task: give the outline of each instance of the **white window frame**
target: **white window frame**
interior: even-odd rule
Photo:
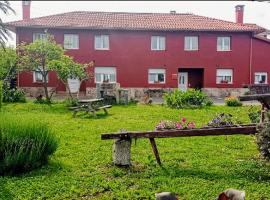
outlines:
[[[217,37],[217,51],[231,51],[231,37],[229,36],[219,36],[221,37]],[[229,46],[228,50],[226,47],[225,49],[225,39],[229,39]],[[219,46],[219,40],[221,40],[221,46]]]
[[[154,51],[162,51],[166,50],[166,37],[164,36],[151,36],[151,50]],[[156,39],[157,45],[156,43],[156,48],[154,48],[154,42],[155,40],[153,39]],[[164,43],[163,48],[161,44],[164,39]]]
[[[224,68],[220,68],[216,70],[216,84],[233,84],[233,69]],[[231,80],[231,81],[226,83],[222,83],[223,80],[226,81],[226,77],[232,77],[230,78]],[[220,76],[221,78],[222,76],[222,80],[220,81],[218,80]]]
[[[111,79],[111,75],[114,75],[114,79],[116,80],[112,81],[109,81],[109,83],[116,83],[117,77],[116,67],[95,67],[95,83],[102,83],[104,82],[104,78],[105,76],[109,76]],[[97,81],[97,74],[100,74],[101,75],[100,80],[101,81]]]
[[[254,75],[254,84],[268,84],[268,76],[267,72],[255,72]],[[265,76],[265,83],[261,83],[257,81],[256,80],[256,76],[259,76],[260,78],[259,77],[260,81],[262,76]]]
[[[33,82],[36,83],[44,83],[44,80],[42,75],[40,71],[38,70],[34,70],[33,73]],[[39,73],[42,78],[42,80],[37,80],[36,78],[36,74]],[[46,80],[47,84],[49,81],[49,73],[47,73]]]
[[[198,51],[199,49],[199,37],[197,36],[185,36],[184,39],[184,50],[187,51]],[[192,48],[195,46],[197,48]],[[195,42],[195,45],[192,43]]]
[[[109,35],[95,35],[94,38],[94,46],[95,50],[109,50],[110,48],[110,40]],[[97,45],[97,41],[99,37],[100,39],[101,46],[99,48]],[[108,42],[107,46],[106,48],[105,44],[106,46],[106,37]]]
[[[33,33],[33,41],[40,39],[41,40],[46,40],[47,38],[47,34],[45,33],[39,33],[35,32],[37,33]]]
[[[64,49],[79,49],[79,35],[77,34],[64,34]],[[68,37],[71,37],[72,39],[72,41],[71,44],[67,44],[68,40],[67,42]],[[76,41],[77,42],[73,43],[72,42]]]
[[[148,83],[151,84],[165,84],[166,82],[166,69],[150,68],[152,69],[148,69]],[[164,81],[162,82],[158,82],[158,76],[159,74],[163,74],[164,78]],[[155,76],[155,80],[153,81],[152,82],[150,76],[153,75]]]

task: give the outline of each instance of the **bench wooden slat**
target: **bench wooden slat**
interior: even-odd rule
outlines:
[[[111,105],[107,105],[99,107],[99,109],[110,108],[113,106]]]
[[[201,136],[211,136],[226,135],[245,134],[243,135],[255,134],[256,132],[256,126],[254,125],[244,125],[246,126],[236,127],[230,127],[212,128],[190,129],[174,130],[158,131],[136,132],[118,133],[106,134],[102,134],[101,137],[102,140],[111,139],[120,139],[141,138],[163,138],[180,137]]]

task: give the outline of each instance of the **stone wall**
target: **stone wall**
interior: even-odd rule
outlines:
[[[244,93],[249,91],[249,89],[247,88],[204,88],[202,89],[208,96],[213,97],[220,97],[233,96],[237,96],[244,95]]]
[[[26,96],[32,97],[36,97],[40,95],[44,95],[43,96],[45,95],[44,90],[44,88],[42,87],[20,87],[20,89],[21,89],[25,92]],[[48,87],[49,94],[52,91],[56,90],[55,89],[54,87]],[[55,96],[55,93],[54,94]]]
[[[137,100],[141,101],[144,96],[148,92],[150,93],[150,97],[152,98],[159,97],[161,98],[163,96],[164,92],[172,91],[175,88],[120,88],[123,89],[128,90],[128,99],[131,100]],[[92,88],[88,87],[86,89],[86,95],[91,98],[96,98],[98,97],[97,93],[97,89],[96,88]]]

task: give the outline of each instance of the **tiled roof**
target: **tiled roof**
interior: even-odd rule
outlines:
[[[154,13],[131,13],[109,12],[100,12],[80,11],[75,12],[71,12],[47,16],[25,20],[16,21],[7,23],[10,28],[19,27],[35,27],[58,28],[90,29],[102,29],[125,30],[146,30],[169,31],[189,30],[196,31],[225,31],[240,32],[244,31],[253,32],[261,32],[265,29],[254,24],[242,24],[201,16],[190,14],[186,14]]]

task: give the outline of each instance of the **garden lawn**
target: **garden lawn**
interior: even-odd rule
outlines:
[[[156,105],[152,106],[139,105],[119,106],[113,106],[109,111],[109,116],[104,116],[102,110],[96,119],[90,115],[78,114],[77,118],[72,118],[72,114],[62,103],[56,103],[51,106],[28,103],[24,104],[4,104],[3,112],[32,118],[33,122],[45,120],[54,131],[59,139],[60,145],[56,152],[51,158],[49,164],[41,168],[21,175],[10,177],[0,177],[0,199],[54,199],[154,199],[155,192],[170,191],[178,193],[181,200],[185,199],[212,200],[222,191],[227,188],[233,188],[246,190],[247,200],[258,200],[264,197],[270,198],[270,166],[260,159],[254,141],[254,136],[245,136],[241,135],[160,139],[156,139],[163,165],[162,169],[156,164],[149,141],[145,139],[139,139],[132,142],[132,160],[133,166],[129,168],[118,168],[112,164],[112,140],[101,141],[100,137],[101,133],[117,132],[121,129],[132,130],[153,130],[156,124],[163,119],[178,120],[180,115],[196,122],[196,126],[201,126],[209,121],[215,114],[223,112],[232,114],[245,123],[249,122],[247,114],[248,107],[233,108],[222,106],[213,106],[209,108],[191,110],[187,109],[181,110],[176,110]]]

